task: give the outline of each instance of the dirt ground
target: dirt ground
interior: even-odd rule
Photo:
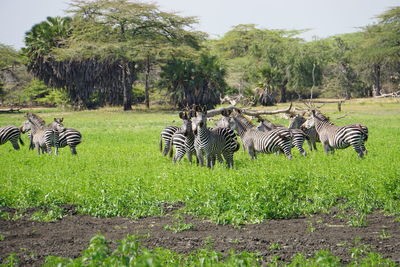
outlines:
[[[119,217],[109,218],[98,218],[77,214],[74,207],[64,206],[68,216],[55,222],[44,222],[30,221],[29,214],[33,213],[35,209],[28,210],[23,218],[14,221],[0,219],[0,234],[5,237],[0,243],[0,264],[9,253],[16,253],[21,260],[21,265],[37,266],[43,263],[46,256],[51,255],[69,257],[78,257],[83,249],[87,248],[90,239],[97,233],[103,234],[115,246],[117,240],[125,238],[127,234],[144,236],[140,240],[146,248],[164,247],[180,253],[187,253],[200,248],[210,247],[225,254],[228,250],[259,252],[268,259],[277,254],[281,259],[288,262],[297,252],[311,257],[318,250],[327,249],[347,262],[351,259],[350,248],[362,246],[400,263],[400,222],[396,222],[393,217],[385,216],[379,212],[368,215],[366,227],[349,227],[345,220],[337,217],[334,210],[331,214],[321,214],[293,219],[281,220],[270,220],[260,224],[243,226],[239,229],[232,226],[222,226],[205,220],[201,220],[188,216],[183,217],[183,222],[194,224],[191,229],[176,233],[163,228],[167,224],[172,225],[177,219],[172,214],[176,207],[166,205],[166,210],[169,214],[162,217],[149,217],[141,219],[132,219]],[[15,210],[3,207],[0,210],[13,213]]]

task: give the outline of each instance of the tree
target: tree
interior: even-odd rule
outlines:
[[[216,56],[212,56],[204,52],[197,56],[185,59],[181,58],[173,58],[170,60],[162,67],[160,75],[161,78],[160,85],[167,87],[173,104],[182,107],[194,104],[199,104],[212,108],[219,103],[221,94],[226,87],[225,78],[226,72]]]
[[[53,45],[47,50],[40,50],[26,39],[29,50],[31,55],[39,51],[41,60],[35,60],[31,56],[32,62],[37,62],[37,67],[33,69],[38,77],[44,80],[47,85],[57,88],[66,88],[71,101],[84,108],[95,104],[100,105],[108,104],[115,105],[123,105],[125,111],[131,109],[132,101],[132,85],[146,60],[162,50],[164,54],[168,47],[171,51],[182,45],[196,45],[200,35],[187,29],[197,20],[191,17],[181,17],[173,14],[160,11],[156,5],[124,0],[103,0],[87,1],[75,0],[71,5],[70,11],[72,15],[71,31],[62,45]],[[44,37],[48,40],[50,35],[45,31]]]

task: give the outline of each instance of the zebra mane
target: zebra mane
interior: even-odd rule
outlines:
[[[26,115],[29,120],[34,124],[37,126],[43,126],[45,125],[45,121],[39,116],[37,114],[31,113],[27,113]]]
[[[250,120],[251,119],[249,119],[241,114],[236,114],[235,117],[242,125],[243,127],[247,128],[251,128],[255,126]]]
[[[316,110],[315,113],[316,116],[320,119],[324,121],[328,121],[331,122],[329,117],[324,115],[323,113],[318,110]]]

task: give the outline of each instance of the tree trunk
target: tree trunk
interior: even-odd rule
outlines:
[[[123,62],[121,66],[122,70],[121,74],[122,78],[121,82],[123,87],[123,111],[132,110],[132,91],[128,81],[129,77],[129,68],[127,63],[125,62]]]
[[[150,56],[147,56],[146,66],[145,81],[145,103],[147,108],[149,108],[149,101],[150,103],[149,96],[149,78],[151,69],[150,62]]]
[[[373,97],[380,96],[381,94],[381,66],[378,64],[374,64],[373,69],[373,76],[374,82],[372,88],[372,93]]]

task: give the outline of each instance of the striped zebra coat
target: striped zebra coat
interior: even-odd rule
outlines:
[[[304,124],[306,128],[310,128],[314,125],[322,143],[327,156],[330,151],[333,155],[335,149],[343,149],[352,146],[354,150],[355,150],[359,157],[363,157],[367,152],[365,147],[365,143],[368,138],[368,129],[366,126],[359,124],[355,124],[344,126],[337,126],[330,122],[328,117],[324,116],[320,111],[312,110],[312,114],[311,118],[307,120]]]
[[[300,129],[305,133],[307,142],[311,151],[313,150],[317,150],[316,143],[316,142],[320,142],[320,140],[317,132],[314,126],[310,128],[303,127],[301,126],[305,123],[306,119],[305,117],[298,114],[295,115],[290,117],[289,128],[290,129]]]
[[[9,140],[15,150],[19,150],[20,148],[18,141],[19,141],[21,145],[25,145],[24,144],[21,138],[21,133],[20,129],[15,126],[7,126],[0,128],[0,145],[7,143]]]
[[[77,130],[72,128],[64,128],[64,130],[60,132],[57,131],[57,123],[61,123],[63,120],[63,118],[54,118],[54,121],[50,124],[47,126],[50,127],[57,135],[58,133],[58,147],[61,148],[65,147],[68,145],[70,148],[72,155],[77,155],[76,148],[76,146],[80,144],[82,141],[82,137],[81,133]]]
[[[238,145],[237,141],[232,136],[232,132],[228,129],[223,128],[219,128],[211,129],[207,128],[207,112],[205,108],[196,112],[196,116],[193,120],[193,129],[195,136],[195,148],[197,157],[201,166],[204,166],[204,156],[207,161],[207,167],[211,168],[215,165],[215,161],[218,156],[223,155],[227,164],[228,168],[233,168],[234,163],[233,158],[234,154],[238,149]]]
[[[236,130],[241,138],[244,146],[245,150],[247,150],[251,158],[252,159],[256,159],[259,152],[266,153],[273,153],[278,151],[282,151],[288,159],[292,159],[291,150],[292,145],[291,144],[291,134],[287,128],[281,128],[273,129],[267,132],[260,131],[246,118],[240,114],[236,114],[230,117],[229,124],[230,128]]]
[[[306,152],[303,148],[303,144],[306,139],[307,141],[307,136],[301,129],[287,128],[281,125],[272,123],[267,120],[262,119],[257,127],[257,129],[264,132],[268,132],[275,129],[286,129],[290,131],[292,141],[291,139],[292,148],[296,147],[300,153],[304,156],[306,156]]]
[[[180,131],[180,127],[176,126],[166,126],[168,127],[164,128],[160,134],[159,146],[160,150],[163,154],[165,157],[170,151],[172,147],[171,145],[172,139],[172,137],[179,129]],[[170,152],[170,156],[172,157],[172,155]],[[163,147],[163,142],[164,144],[164,150]]]
[[[21,132],[23,133],[27,132],[31,130],[30,140],[37,150],[38,154],[46,152],[52,154],[51,146],[55,146],[55,154],[58,155],[58,133],[64,131],[64,127],[60,121],[55,120],[55,130],[49,127],[45,126],[44,120],[37,115],[32,113],[27,113],[26,116],[28,120],[26,120],[21,128]]]

